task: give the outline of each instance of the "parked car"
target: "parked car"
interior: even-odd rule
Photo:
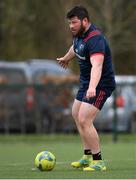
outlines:
[[[74,131],[75,127],[74,121],[72,120],[71,111],[71,103],[73,99],[72,89],[71,91],[70,83],[74,82],[77,80],[77,76],[75,76],[69,68],[65,70],[55,61],[34,59],[34,60],[29,61],[29,63],[32,73],[32,78],[34,83],[41,85],[40,87],[35,89],[36,91],[36,101],[38,105],[37,109],[38,108],[42,111],[41,115],[42,115],[43,122],[50,130],[50,132],[63,132]]]
[[[39,132],[42,131],[46,132],[51,131],[55,131],[55,129],[60,127],[57,124],[64,114],[65,116],[68,111],[67,115],[71,115],[70,111],[69,112],[70,107],[70,101],[72,97],[71,91],[68,92],[67,87],[63,85],[63,90],[61,84],[62,83],[67,82],[73,80],[73,75],[70,69],[65,70],[60,67],[55,61],[47,60],[31,60],[27,62],[6,62],[4,61],[0,62],[0,103],[1,111],[3,115],[0,115],[1,122],[0,128],[9,130],[9,126],[11,127],[9,131],[17,129],[22,132],[28,131],[35,131]],[[70,98],[63,99],[64,94]],[[59,123],[60,126],[63,123]],[[54,125],[57,121],[56,126]],[[4,112],[5,115],[3,119]],[[51,127],[54,126],[54,128]]]
[[[114,116],[116,112],[117,116],[117,130],[121,132],[136,132],[136,115],[135,117],[136,109],[136,76],[116,76],[116,84],[117,82],[116,94],[113,93],[111,97],[109,98],[108,99],[104,106],[102,110],[99,114],[95,123],[96,127],[100,130],[105,131],[111,131],[113,130]],[[116,105],[116,109],[114,109],[114,102]],[[115,98],[115,103],[114,101]]]

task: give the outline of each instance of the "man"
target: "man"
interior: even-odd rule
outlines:
[[[57,59],[59,63],[63,68],[67,68],[69,63],[75,56],[78,58],[78,62],[80,67],[80,86],[75,100],[72,109],[72,114],[81,137],[82,142],[84,150],[84,154],[82,158],[78,161],[71,163],[72,166],[76,168],[83,167],[83,171],[107,170],[105,164],[102,158],[100,147],[99,138],[97,131],[94,126],[93,123],[97,115],[102,108],[107,99],[112,93],[115,88],[115,82],[113,69],[112,64],[111,53],[107,42],[103,34],[98,29],[95,25],[91,23],[89,18],[88,11],[84,7],[80,6],[76,6],[67,13],[67,17],[69,24],[70,29],[73,35],[73,44],[65,55],[66,56]]]

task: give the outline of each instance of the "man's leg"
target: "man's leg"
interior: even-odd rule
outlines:
[[[71,163],[72,166],[77,168],[82,167],[90,165],[89,164],[92,159],[91,155],[91,151],[88,143],[85,142],[87,141],[85,141],[83,136],[81,136],[82,129],[81,128],[79,122],[78,116],[80,108],[82,102],[75,99],[74,103],[73,104],[72,111],[72,115],[74,119],[78,130],[81,138],[84,150],[84,156],[78,161]]]
[[[75,99],[72,107],[72,114],[73,118],[75,121],[78,131],[80,131],[80,128],[78,120],[78,115],[80,107],[82,102],[77,100],[78,99]]]
[[[73,104],[72,111],[72,115],[74,119],[78,130],[80,135],[81,135],[82,130],[79,123],[79,119],[78,119],[80,107],[82,103],[83,102],[76,100],[78,99],[75,99]],[[85,141],[83,136],[81,136],[81,138],[84,150],[85,149],[89,149],[90,148],[88,143],[85,142],[87,141]]]
[[[82,102],[82,104],[81,104],[78,116],[80,129],[80,134],[84,140],[86,142],[84,143],[88,145],[88,149],[89,147],[94,155],[95,154],[99,152],[100,150],[99,139],[98,134],[93,124],[94,118],[95,120],[97,113],[98,115],[99,110],[95,107],[92,105],[88,103]]]
[[[94,120],[96,117],[99,111],[97,108],[90,104],[83,101],[80,107],[78,119],[79,120],[80,130],[81,130],[80,133],[81,136],[84,140],[85,144],[89,144],[88,145],[92,152],[94,163],[96,164],[95,166],[90,164],[91,167],[84,168],[85,171],[96,170],[106,170],[106,168],[102,160],[101,155],[100,147],[99,138],[98,134],[93,124]],[[97,168],[99,169],[94,169]]]

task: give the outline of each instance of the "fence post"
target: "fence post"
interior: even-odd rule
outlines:
[[[5,100],[4,105],[4,109],[5,113],[4,111],[5,117],[5,121],[4,125],[5,123],[4,131],[5,129],[5,133],[7,136],[10,132],[10,124],[9,120],[10,122],[9,117],[9,113],[11,112],[10,109],[9,104],[8,106],[8,102],[9,101]]]
[[[114,111],[113,122],[112,126],[113,125],[112,127],[114,128],[112,128],[113,136],[112,135],[113,142],[117,142],[118,138],[118,134],[117,123],[118,119],[117,110],[116,101],[117,95],[117,91],[115,90],[113,94],[114,99],[113,100],[113,107]]]

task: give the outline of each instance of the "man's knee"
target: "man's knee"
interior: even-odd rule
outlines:
[[[93,116],[89,115],[83,111],[79,111],[78,118],[79,124],[82,129],[83,129],[92,125],[93,125],[93,120],[94,120]]]
[[[81,112],[79,112],[78,117],[80,127],[83,129],[87,126],[87,121],[88,121],[85,114]]]
[[[72,117],[76,120],[78,120],[78,112],[73,109],[72,110]]]
[[[82,102],[80,102],[76,100],[75,100],[72,107],[72,116],[77,122],[78,120],[78,115],[81,103]]]

